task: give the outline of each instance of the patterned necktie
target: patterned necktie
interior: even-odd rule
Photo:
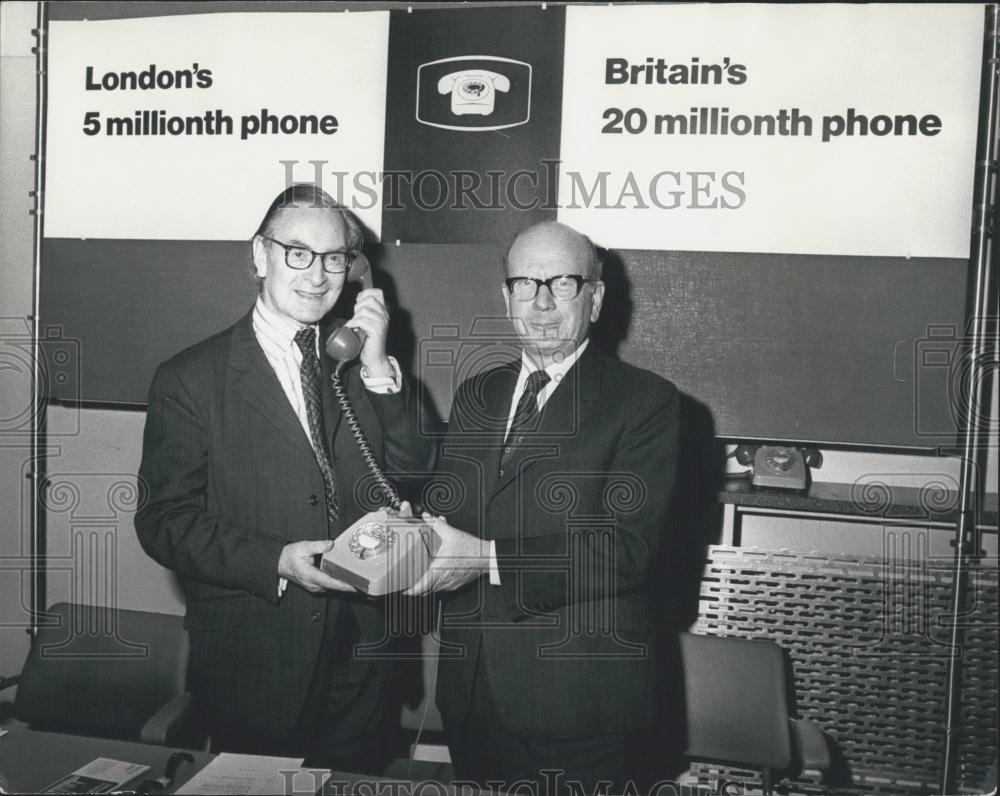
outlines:
[[[505,456],[510,454],[522,438],[516,436],[520,432],[531,429],[537,420],[539,413],[537,397],[541,391],[550,380],[550,376],[543,370],[536,370],[529,375],[522,394],[517,405],[503,452]]]
[[[339,512],[333,467],[327,454],[323,420],[320,365],[316,351],[316,329],[310,326],[302,329],[296,333],[294,340],[302,353],[302,362],[300,368],[300,375],[312,445],[323,479],[329,530],[336,527]]]

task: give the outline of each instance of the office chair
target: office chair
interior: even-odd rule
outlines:
[[[763,793],[771,794],[775,776],[792,776],[804,770],[829,771],[830,751],[827,737],[812,721],[790,717],[788,700],[789,674],[782,648],[772,641],[707,636],[684,633],[680,636],[687,718],[687,756],[693,760],[750,767],[761,771]]]
[[[184,691],[189,645],[181,617],[142,611],[122,610],[59,602],[51,607],[34,640],[20,675],[0,680],[0,690],[17,684],[13,717],[36,729],[173,746],[186,739],[185,721],[191,712],[192,696]]]

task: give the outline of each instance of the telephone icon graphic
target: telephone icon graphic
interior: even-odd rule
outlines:
[[[415,119],[420,124],[452,131],[479,132],[512,128],[529,123],[531,116],[533,72],[531,63],[493,55],[471,54],[440,59],[421,64],[416,71]]]
[[[496,92],[506,93],[510,91],[510,81],[506,76],[487,70],[463,70],[448,74],[439,79],[437,89],[439,94],[451,94],[451,112],[455,115],[473,115],[488,116],[494,112]]]

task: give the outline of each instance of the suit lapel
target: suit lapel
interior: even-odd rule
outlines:
[[[508,486],[517,478],[525,475],[535,464],[554,455],[565,456],[566,445],[572,445],[586,434],[586,424],[599,408],[603,367],[602,356],[591,343],[580,358],[567,373],[562,382],[546,402],[536,431],[525,434],[525,448],[522,453],[514,455],[504,466],[504,476],[497,475],[488,493],[491,498]],[[491,473],[498,473],[500,447],[504,443],[501,436],[492,465]],[[506,407],[509,414],[513,384],[507,397]]]
[[[234,327],[233,331],[227,378],[235,390],[269,422],[273,424],[291,444],[299,445],[312,453],[312,447],[274,371],[257,341],[252,328],[252,315],[248,314]]]
[[[320,346],[321,388],[323,404],[326,441],[332,455],[333,444],[342,416],[342,412],[334,394],[331,378],[337,363],[325,353],[324,346],[327,332],[321,328],[320,337]],[[342,372],[344,389],[347,390],[350,379],[347,372],[352,368],[349,366],[344,368]]]
[[[598,349],[591,342],[575,367],[579,370],[579,387],[578,392],[580,400],[580,426],[600,408],[602,397],[602,389],[605,363],[608,357]]]
[[[506,420],[509,416],[513,394],[520,368],[520,360],[503,366],[491,380],[490,388],[484,395],[484,417],[492,421],[487,430],[490,434],[484,456],[486,495],[492,495],[495,491],[499,475],[500,459],[506,428]]]

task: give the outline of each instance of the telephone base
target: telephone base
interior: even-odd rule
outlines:
[[[366,514],[337,537],[331,550],[321,557],[320,568],[326,573],[371,596],[381,596],[407,589],[419,580],[429,566],[441,543],[440,539],[430,526],[418,518],[403,515],[392,509],[387,508]]]
[[[802,491],[808,489],[809,473],[803,452],[797,448],[784,446],[769,446],[765,445],[756,450],[753,461],[753,474],[751,482],[752,486]]]

